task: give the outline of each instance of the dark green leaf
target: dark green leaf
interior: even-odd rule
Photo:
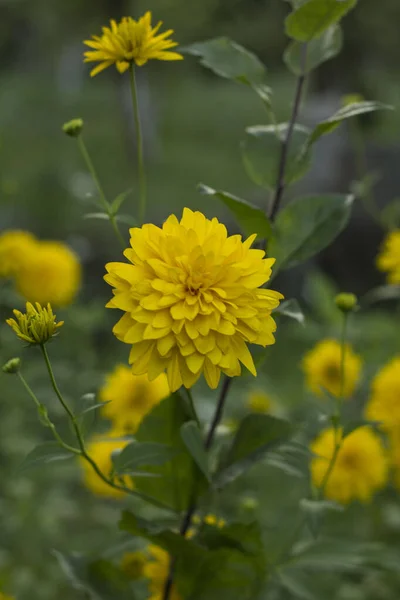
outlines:
[[[297,568],[306,569],[336,570],[343,571],[356,569],[368,563],[370,557],[377,549],[375,544],[364,544],[359,542],[339,539],[325,539],[321,538],[317,540],[308,541],[297,547],[290,560],[292,565]]]
[[[274,189],[277,183],[279,171],[279,165],[282,146],[287,134],[288,123],[282,123],[277,125],[253,126],[246,129],[246,137],[242,144],[242,154],[245,167],[248,174],[252,181],[258,185],[270,189]],[[306,146],[310,135],[310,129],[297,124],[294,128],[288,153],[285,172],[285,184],[289,184],[301,178],[307,171],[311,164],[311,157],[310,146]]]
[[[25,458],[18,468],[18,471],[23,471],[41,466],[41,465],[53,462],[72,458],[74,455],[63,448],[56,442],[46,442],[35,447]]]
[[[109,220],[109,218],[110,218],[108,214],[103,212],[99,212],[95,213],[88,213],[83,216],[84,219],[92,219]]]
[[[247,50],[238,44],[226,37],[221,37],[208,40],[204,42],[196,43],[181,50],[184,52],[200,57],[200,64],[210,69],[220,76],[249,86],[256,91],[256,92],[269,107],[271,91],[266,82],[267,81],[266,68],[257,56]]]
[[[147,471],[161,475],[157,480],[145,479],[135,480],[136,489],[153,497],[174,509],[180,511],[185,510],[192,501],[195,479],[199,479],[199,472],[181,437],[180,430],[183,424],[191,420],[185,403],[177,392],[156,406],[143,420],[135,436],[138,442],[154,443],[163,444],[176,451],[176,455],[165,464],[148,467]]]
[[[116,473],[124,473],[131,472],[143,467],[159,465],[163,465],[177,455],[177,450],[164,444],[153,442],[139,442],[135,441],[127,445],[120,453],[112,454],[113,462]]]
[[[400,227],[400,199],[396,198],[387,205],[384,208],[381,212],[381,220],[384,225],[391,230],[395,229]]]
[[[295,320],[300,324],[304,325],[305,321],[305,317],[300,306],[298,301],[295,299],[290,299],[281,303],[279,307],[273,311],[274,315],[278,314]]]
[[[224,548],[231,548],[239,551],[247,555],[261,558],[264,548],[260,526],[256,521],[251,523],[235,523],[227,525],[221,528],[207,525],[202,526],[196,538],[201,544],[212,550],[216,550]]]
[[[111,214],[116,215],[117,215],[118,212],[120,208],[129,195],[132,193],[132,189],[128,189],[120,194],[113,200],[111,204],[110,209]]]
[[[278,579],[282,587],[286,589],[293,597],[302,600],[321,600],[320,595],[313,591],[313,580],[312,576],[295,569],[285,568],[284,570],[280,569],[278,572]]]
[[[208,463],[208,456],[204,446],[204,441],[199,427],[195,421],[190,421],[181,426],[181,436],[188,450],[201,471],[202,471],[208,481],[211,481],[211,476]]]
[[[292,425],[287,421],[273,417],[269,415],[260,415],[252,414],[246,416],[241,423],[222,466],[216,476],[214,483],[215,487],[219,488],[234,480],[247,470],[258,461],[265,457],[268,452],[276,448],[290,437],[293,431]]]
[[[308,42],[315,38],[317,38],[327,29],[341,20],[356,4],[358,0],[310,0],[296,9],[286,18],[285,25],[286,34],[290,37],[301,42]]]
[[[270,222],[264,211],[248,202],[227,192],[215,190],[203,184],[199,184],[198,188],[202,194],[215,196],[221,200],[229,209],[232,212],[246,237],[256,233],[260,239],[266,239],[270,236],[271,230]]]
[[[379,427],[380,423],[379,421],[371,421],[361,418],[355,419],[344,424],[343,429],[343,438],[345,438],[358,429],[367,426],[375,429]]]
[[[342,31],[339,25],[333,25],[326,30],[321,36],[312,40],[305,48],[304,43],[293,40],[284,53],[284,59],[285,63],[291,72],[298,76],[309,73],[323,63],[337,56],[342,49],[343,39]]]
[[[375,288],[368,292],[361,298],[360,303],[361,308],[365,308],[382,301],[397,300],[400,298],[400,285],[385,285]]]
[[[369,101],[362,102],[356,102],[346,105],[338,111],[331,117],[321,122],[316,126],[311,135],[308,142],[308,146],[313,144],[322,136],[330,133],[338,127],[343,120],[379,110],[392,110],[392,107],[379,102]]]
[[[346,226],[350,216],[353,201],[353,197],[348,195],[316,195],[299,198],[291,202],[278,214],[273,235],[268,246],[268,254],[276,258],[275,274],[279,268],[289,268],[303,262],[327,247]]]
[[[102,559],[90,560],[80,555],[66,555],[54,550],[53,552],[57,559],[64,573],[75,589],[88,593],[91,600],[126,600],[134,600],[135,596],[124,572],[112,563]]]

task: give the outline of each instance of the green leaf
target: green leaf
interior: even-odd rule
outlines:
[[[278,179],[281,150],[287,134],[288,123],[283,123],[276,125],[259,125],[246,128],[246,137],[241,145],[243,161],[247,172],[251,180],[258,185],[270,189],[275,189]],[[287,185],[301,178],[307,171],[311,164],[311,147],[306,145],[310,135],[310,130],[303,126],[296,124],[294,128],[288,152],[284,182]]]
[[[182,439],[180,431],[183,424],[191,420],[185,403],[177,392],[158,404],[143,420],[135,436],[138,442],[154,443],[163,444],[176,451],[176,455],[167,462],[161,465],[149,466],[146,471],[160,475],[157,479],[142,479],[135,480],[136,489],[153,497],[170,507],[178,511],[186,510],[193,499],[192,496],[196,479],[203,479],[196,466]]]
[[[327,29],[341,20],[356,4],[358,0],[310,0],[293,11],[285,20],[285,28],[287,36],[301,42],[310,42],[312,39],[317,38]]]
[[[321,36],[310,41],[306,47],[303,43],[293,40],[287,48],[284,54],[284,61],[290,71],[297,76],[309,73],[323,63],[333,58],[339,54],[342,48],[343,42],[343,36],[342,31],[339,25],[333,25],[326,30]]]
[[[128,189],[120,194],[113,200],[111,204],[110,209],[111,214],[116,215],[124,202],[127,198],[132,192],[132,189]]]
[[[216,488],[222,487],[235,479],[241,475],[273,449],[275,449],[281,444],[289,439],[293,431],[292,425],[287,421],[273,417],[269,415],[260,415],[252,414],[246,416],[241,423],[226,457],[215,479],[214,484]]]
[[[201,544],[206,546],[209,550],[217,550],[223,548],[231,548],[239,551],[247,555],[261,558],[264,551],[264,547],[260,525],[258,522],[244,523],[233,523],[220,528],[203,524],[196,538]]]
[[[99,212],[95,213],[88,213],[82,216],[86,220],[90,219],[109,220],[109,218],[110,218],[108,214],[103,212]]]
[[[96,421],[97,411],[101,409],[107,403],[101,402],[97,402],[96,395],[93,393],[89,393],[82,396],[80,405],[83,406],[83,410],[77,415],[78,423],[82,432],[84,436],[88,434],[94,427]]]
[[[250,203],[227,192],[215,190],[203,184],[199,184],[198,188],[200,192],[205,195],[211,195],[220,199],[229,209],[233,214],[246,237],[252,236],[256,232],[259,239],[268,239],[271,233],[271,225],[269,220],[264,211]]]
[[[332,501],[324,500],[319,501],[306,498],[300,499],[300,507],[306,514],[314,516],[319,516],[329,511],[343,512],[345,507]]]
[[[104,559],[90,560],[80,555],[75,554],[67,555],[54,550],[53,553],[56,557],[62,570],[75,589],[86,592],[92,600],[127,600],[134,600],[135,596],[129,583],[123,571],[112,563]]]
[[[138,223],[136,219],[131,215],[122,214],[118,214],[116,217],[116,221],[134,227],[138,225]]]
[[[18,472],[24,471],[38,467],[44,464],[69,459],[73,457],[74,455],[63,448],[56,442],[46,442],[35,447],[25,458],[18,468]]]
[[[313,591],[313,576],[295,569],[285,568],[287,569],[280,569],[277,574],[279,582],[283,588],[287,590],[290,594],[292,596],[301,600],[321,600],[319,594]]]
[[[398,300],[400,297],[400,285],[384,285],[373,289],[368,292],[361,298],[360,303],[361,308],[366,308],[376,303],[384,301],[394,300]]]
[[[384,208],[381,212],[381,222],[390,230],[395,229],[400,227],[400,198],[396,198],[387,205]]]
[[[285,316],[296,321],[304,326],[305,321],[305,317],[300,306],[298,301],[295,299],[288,299],[290,300],[283,301],[278,308],[273,311],[273,315],[280,315]]]
[[[267,106],[270,106],[270,101],[271,91],[267,84],[267,72],[265,67],[258,57],[230,39],[226,37],[220,37],[197,43],[180,50],[183,52],[200,57],[200,64],[210,69],[221,77],[226,78],[251,87],[260,97]]]
[[[367,426],[376,429],[382,424],[378,421],[373,421],[367,420],[363,418],[355,419],[343,424],[343,439],[347,437],[352,433],[358,429]]]
[[[298,546],[290,559],[291,564],[299,569],[320,569],[345,571],[359,568],[367,563],[370,559],[371,555],[376,549],[376,544],[366,544],[355,541],[344,540],[340,539],[327,539],[319,538],[318,540],[308,541]]]
[[[321,122],[316,126],[311,135],[308,142],[307,141],[308,146],[313,144],[321,137],[332,132],[339,126],[342,121],[359,115],[381,110],[392,110],[394,107],[375,101],[365,101],[361,102],[354,102],[343,107],[331,117]]]
[[[353,201],[353,197],[348,195],[315,195],[299,198],[291,202],[278,214],[273,235],[268,246],[268,255],[277,258],[274,269],[275,275],[279,268],[289,268],[305,261],[328,246],[346,226],[349,220]]]
[[[114,466],[117,473],[126,473],[135,471],[142,467],[159,465],[163,465],[177,455],[177,450],[164,444],[152,442],[141,442],[134,441],[128,445],[119,453],[115,453],[112,457]]]
[[[208,456],[204,446],[203,438],[200,429],[195,421],[190,421],[181,426],[181,436],[188,450],[196,463],[205,476],[208,481],[211,481],[211,476],[208,463]]]

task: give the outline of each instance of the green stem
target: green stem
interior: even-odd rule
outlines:
[[[136,134],[136,139],[138,162],[139,192],[139,221],[141,225],[144,222],[146,210],[147,196],[147,186],[144,162],[143,141],[138,96],[136,80],[135,66],[131,62],[130,69],[130,80],[133,105],[133,110]]]
[[[70,407],[63,397],[58,387],[51,364],[45,345],[41,344],[41,348],[53,389],[70,420],[78,441],[79,449],[78,453],[82,458],[88,462],[96,473],[101,479],[105,483],[109,486],[115,489],[131,495],[151,503],[156,504],[161,508],[171,510],[169,507],[159,502],[155,499],[140,492],[138,492],[124,485],[115,483],[116,482],[104,475],[96,463],[88,453],[84,441],[77,419]]]
[[[116,217],[113,213],[110,205],[106,198],[104,191],[102,187],[95,168],[91,159],[82,135],[78,135],[77,139],[79,148],[83,158],[99,194],[100,200],[104,210],[108,216],[113,229],[116,236],[123,249],[126,247],[125,241],[119,229]]]

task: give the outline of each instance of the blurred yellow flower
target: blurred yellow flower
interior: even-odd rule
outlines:
[[[124,252],[130,263],[109,263],[105,280],[114,288],[114,297],[106,306],[126,311],[113,330],[117,338],[132,346],[129,361],[135,375],[148,374],[151,381],[166,370],[171,393],[183,386],[190,389],[203,373],[209,386],[216,389],[222,372],[231,377],[240,375],[242,362],[254,376],[257,372],[247,344],[252,343],[266,346],[274,343],[275,322],[270,312],[279,305],[282,295],[275,291],[259,287],[266,283],[270,277],[274,258],[266,259],[264,251],[250,248],[256,237],[252,236],[245,241],[238,235],[228,237],[227,230],[217,219],[209,220],[202,214],[185,208],[180,223],[174,215],[170,216],[161,229],[151,224],[131,229],[131,247]]]
[[[112,453],[121,450],[130,442],[126,440],[118,439],[112,431],[108,436],[100,435],[94,435],[87,447],[88,455],[95,461],[103,475],[109,478],[112,468]],[[82,458],[80,458],[81,465],[83,469],[83,476],[86,487],[95,494],[100,496],[114,498],[120,498],[124,496],[124,492],[120,490],[113,488],[103,481],[88,462]],[[131,478],[127,476],[122,479],[126,487],[132,488],[133,484]]]
[[[395,357],[378,372],[372,382],[372,386],[371,394],[365,409],[365,414],[367,419],[373,421],[377,421],[382,424],[382,428],[388,431],[398,428],[400,429],[400,356]]]
[[[150,559],[146,563],[143,570],[144,577],[149,580],[149,588],[150,596],[148,600],[162,600],[165,583],[169,574],[170,562],[170,557],[168,553],[160,547],[153,545],[149,545],[147,549],[150,555]],[[183,600],[176,588],[174,583],[169,598],[171,600]]]
[[[6,595],[1,592],[0,593],[0,600],[14,600],[14,598],[10,596]]]
[[[400,229],[389,232],[382,244],[380,252],[377,257],[376,263],[379,270],[387,273],[387,281],[391,284],[400,284]]]
[[[0,278],[7,278],[15,276],[18,273],[26,258],[35,251],[36,241],[35,237],[30,233],[26,231],[14,230],[9,230],[0,234]]]
[[[302,367],[306,377],[307,386],[318,396],[324,396],[324,389],[334,396],[339,397],[341,390],[341,345],[338,341],[331,339],[327,339],[321,341],[310,351],[304,356],[302,363]],[[347,398],[351,397],[354,392],[361,375],[362,363],[360,356],[356,355],[349,344],[346,344],[345,349],[344,374],[343,397]]]
[[[50,303],[54,306],[64,306],[70,304],[74,299],[79,289],[81,280],[81,268],[78,258],[70,248],[62,242],[45,241],[38,243],[25,259],[16,279],[17,291],[25,298],[31,302],[38,302],[42,304]]]
[[[169,51],[179,44],[168,38],[173,34],[173,30],[168,30],[163,33],[159,34],[159,30],[162,25],[161,21],[153,28],[151,24],[152,13],[148,11],[137,21],[130,17],[125,17],[118,23],[114,20],[110,20],[110,27],[103,27],[103,32],[101,36],[92,36],[92,40],[85,40],[84,44],[93,49],[84,53],[84,62],[100,62],[91,72],[91,76],[94,76],[108,67],[114,64],[119,72],[124,73],[133,62],[138,66],[142,66],[148,61],[154,59],[168,61],[179,60],[183,59],[182,55]]]
[[[103,416],[111,420],[115,428],[128,433],[135,433],[144,416],[157,404],[164,398],[169,395],[169,389],[166,375],[162,374],[153,381],[151,383],[146,375],[133,376],[130,367],[123,365],[119,365],[107,376],[105,385],[101,388],[99,396],[102,402],[108,402],[102,410]]]
[[[44,344],[52,338],[58,335],[58,330],[64,323],[63,321],[56,323],[56,315],[54,315],[50,304],[43,308],[38,302],[35,306],[28,302],[26,304],[26,312],[24,313],[18,310],[13,311],[15,318],[7,319],[6,322],[21,340],[33,345]]]
[[[247,402],[248,407],[253,413],[264,414],[270,412],[271,408],[271,400],[269,396],[264,392],[260,390],[254,390],[248,395]]]
[[[369,427],[362,427],[349,434],[342,442],[342,446],[325,488],[325,496],[329,499],[344,504],[357,500],[364,502],[370,501],[374,493],[381,489],[386,485],[388,478],[388,459],[383,445],[379,437]],[[322,432],[318,438],[311,444],[311,450],[317,456],[311,460],[311,474],[314,485],[318,488],[322,485],[334,451],[334,428]]]
[[[121,569],[129,579],[134,580],[140,579],[144,574],[144,567],[146,563],[147,559],[145,552],[141,551],[137,551],[124,554],[121,561]]]

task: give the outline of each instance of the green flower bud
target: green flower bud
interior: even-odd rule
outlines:
[[[355,94],[349,94],[342,97],[342,106],[345,107],[351,104],[364,102],[365,99],[359,94],[353,93]]]
[[[246,510],[247,511],[252,511],[256,510],[259,506],[259,502],[256,498],[250,497],[243,497],[240,503],[242,508]]]
[[[7,374],[17,374],[20,369],[21,362],[20,358],[11,358],[2,368],[3,372]]]
[[[335,302],[337,307],[344,313],[351,312],[357,309],[357,298],[354,294],[348,293],[341,293],[335,297]]]
[[[26,314],[16,310],[13,311],[15,318],[7,319],[6,322],[12,329],[19,339],[26,342],[31,345],[43,345],[59,333],[59,328],[63,326],[63,322],[57,322],[55,316],[49,303],[47,307],[43,307],[37,302],[34,307],[33,303],[26,302]]]
[[[77,118],[65,123],[62,127],[62,129],[68,136],[73,137],[77,137],[81,134],[84,124],[83,120],[81,118]]]

